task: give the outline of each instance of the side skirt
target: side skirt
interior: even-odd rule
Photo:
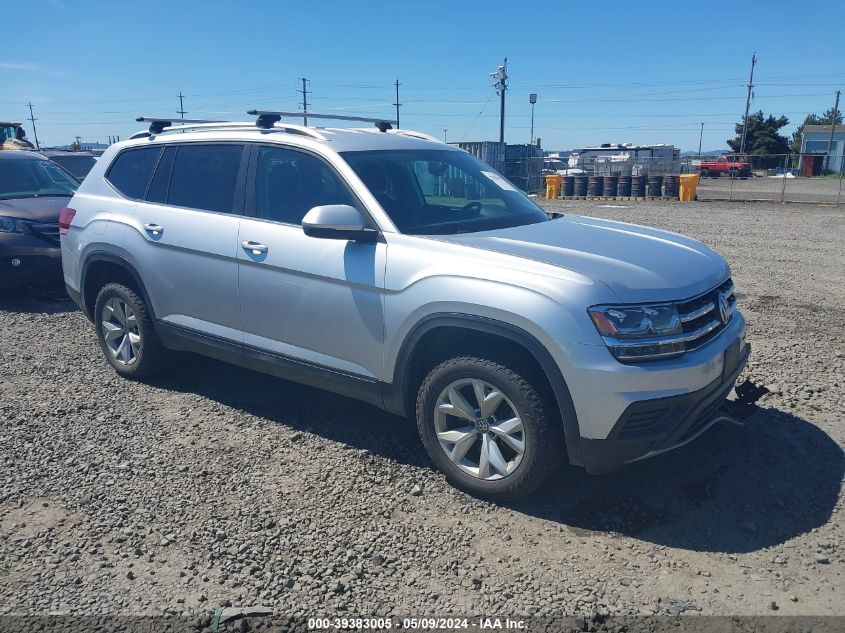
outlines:
[[[243,346],[231,341],[158,320],[156,324],[156,330],[164,346],[173,350],[195,353],[302,384],[314,387],[366,402],[383,409],[383,384],[378,380],[337,370],[333,368],[247,346]]]

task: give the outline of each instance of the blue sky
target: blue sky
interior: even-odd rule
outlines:
[[[507,95],[506,141],[517,143],[530,141],[530,92],[538,93],[534,130],[546,149],[563,149],[606,142],[666,142],[694,151],[698,146],[700,122],[704,122],[704,149],[723,148],[743,110],[751,53],[758,55],[752,109],[786,115],[796,125],[809,113],[831,108],[836,90],[845,87],[845,56],[842,52],[845,2],[824,0],[805,5],[777,0],[715,3],[677,2],[538,3],[487,1],[296,2],[195,0],[131,2],[68,0],[2,0],[8,20],[0,50],[0,119],[22,120],[30,116],[25,103],[33,102],[41,144],[67,144],[78,134],[85,141],[105,141],[110,134],[125,137],[139,128],[135,115],[176,115],[179,91],[185,94],[187,118],[241,118],[247,108],[292,110],[299,108],[299,77],[309,78],[309,110],[375,116],[393,114],[394,80],[400,80],[400,125],[455,140],[498,140],[498,101],[488,76],[507,55],[510,83]]]

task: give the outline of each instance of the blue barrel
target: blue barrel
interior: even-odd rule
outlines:
[[[567,176],[563,179],[562,188],[562,195],[567,197],[575,195],[574,193],[575,185],[575,176]]]
[[[646,183],[645,176],[639,175],[637,176],[631,176],[631,184],[630,195],[633,197],[644,197],[645,195]]]
[[[602,195],[607,197],[611,197],[616,196],[618,183],[618,176],[613,175],[611,176],[605,176],[603,180],[603,188]]]
[[[587,197],[599,197],[602,195],[603,187],[603,176],[590,176],[588,180],[587,193]]]
[[[664,177],[664,188],[663,197],[675,199],[679,199],[679,188],[680,180],[678,175],[668,175]]]
[[[574,189],[574,196],[586,196],[587,192],[588,184],[588,176],[575,176]]]
[[[616,194],[617,197],[631,197],[632,181],[632,177],[628,175],[620,175],[619,177]]]
[[[663,175],[659,175],[657,176],[649,176],[648,179],[647,195],[651,197],[660,197],[662,194]]]

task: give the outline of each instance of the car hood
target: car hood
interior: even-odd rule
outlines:
[[[529,259],[557,266],[592,277],[605,284],[624,302],[661,301],[685,299],[707,291],[723,281],[730,273],[727,263],[721,256],[699,241],[674,233],[626,223],[581,216],[565,216],[551,221],[516,227],[476,233],[440,236],[435,239]]]
[[[19,198],[18,199],[0,200],[0,215],[5,216],[32,220],[44,223],[57,223],[61,210],[67,206],[71,198],[70,196],[55,197]]]

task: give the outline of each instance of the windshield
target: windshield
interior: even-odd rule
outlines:
[[[47,160],[27,159],[14,160],[0,160],[0,199],[25,198],[44,196],[73,196],[79,184],[73,177],[57,165]]]
[[[491,168],[466,152],[453,150],[380,150],[342,153],[344,158],[368,188],[402,233],[418,235],[468,233],[542,222],[548,219],[545,213],[525,195]]]
[[[92,156],[88,155],[71,156],[67,155],[51,156],[50,159],[55,162],[68,171],[79,180],[82,180],[91,170],[96,163],[96,159]]]
[[[16,128],[11,125],[0,125],[0,146],[6,139],[16,139]]]

